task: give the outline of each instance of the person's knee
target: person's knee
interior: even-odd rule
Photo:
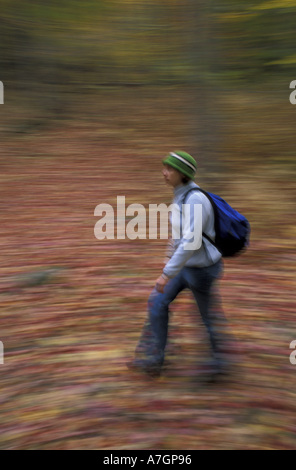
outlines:
[[[168,303],[166,300],[165,295],[157,292],[158,291],[153,291],[150,296],[148,300],[148,305],[150,313],[150,317],[152,318],[156,318],[165,317],[168,315]]]
[[[155,288],[150,295],[148,300],[148,304],[149,308],[153,308],[157,301],[158,296],[159,298],[159,293],[158,293]]]

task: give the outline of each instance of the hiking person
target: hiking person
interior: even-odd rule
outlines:
[[[190,205],[190,218],[194,219],[194,205],[202,204],[202,228],[203,236],[201,245],[197,250],[186,249],[186,244],[191,242],[184,237],[181,227],[179,239],[173,241],[173,253],[157,280],[148,302],[148,309],[149,315],[136,351],[135,359],[130,363],[129,367],[156,376],[160,375],[164,364],[168,333],[169,315],[169,306],[184,289],[188,289],[192,292],[208,334],[212,357],[210,370],[214,375],[225,372],[225,366],[221,349],[222,340],[221,335],[221,328],[217,328],[215,321],[215,306],[219,305],[219,316],[224,318],[223,311],[221,312],[217,281],[221,277],[223,269],[222,255],[215,245],[215,216],[213,207],[208,197],[199,190],[199,186],[194,181],[197,169],[197,164],[194,158],[184,151],[171,152],[163,162],[163,175],[166,183],[174,189],[174,204],[179,205],[181,214],[186,198],[186,204]],[[194,225],[195,220],[190,220],[190,228]]]

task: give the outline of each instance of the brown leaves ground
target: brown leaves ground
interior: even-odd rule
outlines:
[[[291,217],[294,194],[266,178],[263,186],[254,183],[253,168],[244,172],[241,180],[233,179],[229,170],[211,178],[213,192],[216,188],[249,217],[253,228],[251,248],[243,257],[227,262],[221,289],[225,311],[235,340],[228,345],[234,363],[232,376],[223,383],[205,387],[198,379],[198,369],[208,358],[208,346],[203,326],[190,296],[185,293],[174,303],[167,367],[163,377],[157,381],[130,373],[124,364],[132,357],[146,314],[146,303],[154,282],[162,267],[165,245],[163,241],[99,241],[94,238],[94,209],[101,201],[115,205],[117,195],[126,195],[127,204],[169,202],[172,193],[162,183],[160,160],[174,137],[175,147],[184,147],[187,143],[177,118],[171,116],[168,127],[159,128],[160,117],[153,123],[147,101],[141,109],[131,102],[139,116],[123,124],[118,117],[112,125],[110,115],[84,122],[66,122],[35,134],[4,139],[0,181],[2,223],[0,231],[1,261],[0,297],[1,301],[0,338],[5,347],[5,364],[1,366],[1,449],[294,449],[296,445],[295,404],[295,367],[289,361],[291,341],[296,339],[295,322],[295,271],[294,230]],[[273,199],[270,194],[281,204],[274,210]],[[224,181],[224,193],[221,184],[221,175]]]

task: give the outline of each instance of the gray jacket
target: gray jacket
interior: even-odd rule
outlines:
[[[202,246],[197,250],[192,250],[184,249],[185,245],[190,241],[184,238],[182,234],[182,229],[180,229],[181,236],[177,239],[173,240],[173,255],[164,268],[163,273],[170,278],[174,277],[181,271],[183,267],[208,267],[218,262],[222,256],[220,252],[215,248],[213,244],[203,237],[202,242]],[[205,195],[198,191],[192,191],[188,197],[187,196],[186,204],[190,205],[190,226],[193,233],[194,221],[194,204],[202,204],[202,231],[208,235],[211,239],[215,240],[214,217],[214,212],[211,203]],[[185,185],[181,185],[174,189],[174,198],[173,203],[178,205],[181,211],[182,207],[181,206],[185,195],[191,188],[200,187],[192,181]]]

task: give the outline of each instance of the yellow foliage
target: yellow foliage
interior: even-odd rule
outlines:
[[[296,64],[296,54],[293,55],[289,56],[288,56],[282,59],[274,61],[268,63],[268,65],[289,65]]]
[[[280,8],[296,8],[296,0],[270,0],[272,1],[268,1],[261,4],[252,8],[252,9],[257,10],[264,10]]]
[[[246,13],[235,12],[231,13],[223,13],[215,16],[216,20],[223,22],[224,21],[233,21],[235,22],[240,21],[244,21],[248,19],[256,17],[259,13]]]

